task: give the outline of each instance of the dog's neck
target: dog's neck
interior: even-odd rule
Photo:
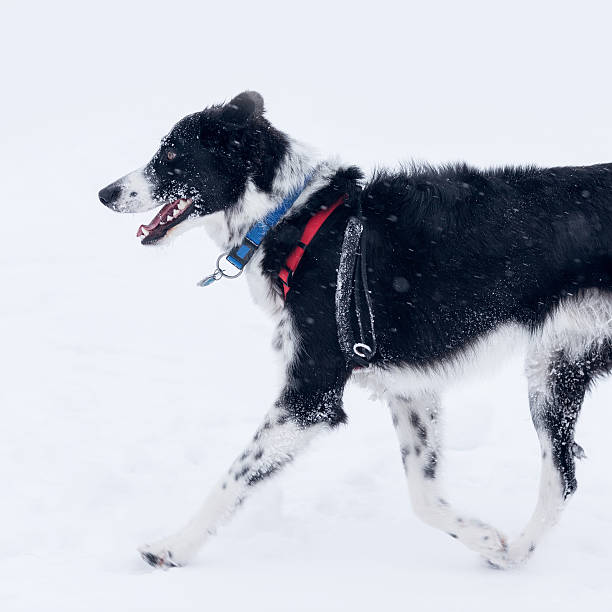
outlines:
[[[290,194],[302,188],[301,193],[285,216],[293,215],[308,201],[312,194],[327,185],[339,166],[338,160],[322,160],[310,149],[291,140],[288,150],[277,170],[270,191],[261,191],[250,179],[242,196],[231,209],[205,217],[206,230],[221,249],[227,251],[240,243],[250,228],[268,213],[276,208]],[[245,268],[247,280],[251,294],[256,304],[273,316],[280,315],[283,311],[284,303],[272,280],[263,273],[261,265],[265,249],[264,243]]]
[[[239,244],[252,226],[280,204],[288,195],[302,189],[301,193],[291,208],[286,214],[291,215],[307,201],[311,194],[325,186],[339,164],[334,160],[322,161],[312,150],[291,140],[287,153],[277,169],[270,191],[260,190],[250,178],[247,182],[245,191],[235,205],[224,211],[206,217],[206,228],[209,234],[221,249],[227,250]]]

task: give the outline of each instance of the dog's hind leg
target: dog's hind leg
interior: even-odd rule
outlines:
[[[578,356],[571,350],[544,351],[540,348],[531,351],[527,363],[527,372],[529,383],[529,400],[532,419],[539,438],[541,449],[541,469],[538,499],[533,515],[518,539],[512,543],[505,554],[487,557],[492,564],[501,567],[509,567],[519,565],[528,559],[542,537],[558,521],[567,502],[576,489],[575,459],[584,457],[584,450],[574,442],[575,427],[585,394],[594,376],[608,371],[612,357],[612,349],[608,340],[595,344]]]
[[[454,510],[441,491],[438,475],[441,453],[438,427],[439,411],[439,398],[434,392],[424,392],[407,397],[395,395],[389,401],[393,421],[399,440],[402,460],[408,483],[412,505],[416,513],[424,522],[447,533],[460,541],[469,548],[486,556],[503,552],[506,547],[506,540],[496,529],[476,519],[463,516]]]
[[[141,556],[151,565],[158,567],[170,567],[184,565],[192,558],[206,539],[216,531],[217,527],[227,520],[253,490],[291,461],[300,450],[319,432],[330,429],[345,420],[341,399],[343,388],[343,381],[324,389],[313,384],[301,385],[294,383],[286,388],[255,434],[252,440],[212,491],[201,509],[185,527],[170,537],[151,545],[140,548]]]

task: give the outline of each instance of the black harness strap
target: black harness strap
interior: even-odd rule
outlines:
[[[368,367],[377,350],[372,300],[367,281],[367,262],[366,229],[360,208],[358,217],[354,216],[349,219],[345,232],[338,271],[335,299],[336,307],[336,319],[339,343],[348,363],[352,362],[361,367]],[[358,330],[358,340],[356,341],[354,332],[352,307],[354,307]]]

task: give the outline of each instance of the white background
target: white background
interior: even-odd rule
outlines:
[[[612,593],[612,489],[610,437],[612,385],[602,382],[586,403],[577,437],[590,458],[578,467],[579,488],[563,519],[523,570],[494,572],[456,542],[420,524],[411,512],[390,420],[384,406],[351,387],[345,399],[351,425],[316,442],[305,456],[252,500],[187,569],[154,572],[138,559],[136,546],[166,534],[187,518],[249,437],[278,390],[268,320],[250,304],[243,282],[198,289],[194,283],[211,269],[216,253],[206,236],[195,229],[166,249],[142,248],[134,234],[149,217],[116,216],[97,202],[98,189],[148,160],[163,135],[182,116],[251,88],[264,94],[270,120],[294,137],[369,169],[413,159],[437,162],[464,160],[481,165],[534,162],[543,165],[584,164],[612,161],[611,10],[608,2],[282,2],[53,2],[5,3],[0,34],[3,97],[1,103],[2,230],[0,240],[0,610],[344,610],[424,610],[609,609]],[[446,397],[448,448],[445,475],[454,503],[514,535],[528,518],[536,497],[539,452],[529,419],[520,353],[498,372],[460,385]],[[248,365],[238,372],[230,364],[246,354]]]

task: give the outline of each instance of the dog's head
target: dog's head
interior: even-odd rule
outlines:
[[[150,224],[140,226],[137,236],[143,236],[142,243],[149,244],[159,241],[172,228],[189,218],[208,215],[234,206],[244,192],[250,178],[259,189],[270,190],[274,172],[287,148],[287,140],[283,134],[274,129],[264,117],[263,97],[256,92],[243,92],[226,104],[212,107],[183,118],[162,141],[159,149],[147,165],[110,184],[99,192],[99,199],[106,206],[118,212],[141,212],[162,206]]]

